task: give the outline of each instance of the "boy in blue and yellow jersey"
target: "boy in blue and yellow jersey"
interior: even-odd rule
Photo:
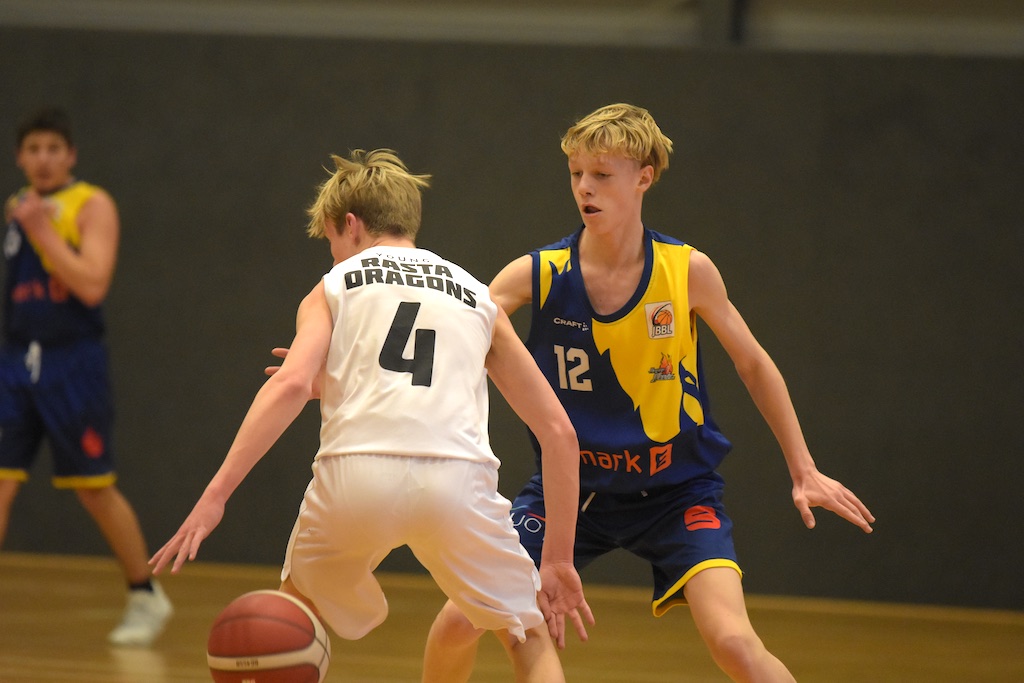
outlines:
[[[652,609],[657,617],[677,604],[688,603],[696,624],[718,666],[735,681],[793,681],[791,673],[764,646],[748,621],[729,519],[722,504],[723,482],[716,469],[731,447],[712,420],[697,338],[698,316],[721,342],[781,447],[793,481],[793,499],[807,527],[815,526],[811,507],[825,507],[870,533],[873,516],[852,492],[816,470],[782,376],[729,299],[720,272],[704,253],[645,227],[641,218],[642,197],[667,167],[672,145],[646,110],[624,103],[600,108],[571,127],[561,141],[583,227],[569,237],[513,261],[491,282],[491,295],[508,313],[531,304],[532,323],[527,345],[568,412],[580,440],[581,502],[574,557],[579,568],[617,547],[650,561],[655,579]],[[468,681],[478,635],[449,602],[433,625],[425,654],[424,681]],[[544,535],[543,480],[540,468],[514,502],[513,513],[524,546],[534,555]]]
[[[121,645],[147,645],[160,633],[173,610],[168,599],[151,579],[146,546],[135,511],[116,486],[111,449],[113,410],[101,305],[112,281],[119,238],[119,222],[116,204],[103,189],[72,177],[77,157],[67,116],[61,109],[45,109],[28,118],[17,131],[17,164],[27,179],[27,186],[6,201],[4,251],[6,266],[3,342],[0,352],[0,541],[2,545],[14,499],[29,472],[45,437],[53,454],[53,483],[57,488],[72,489],[104,535],[120,563],[131,591],[122,623],[109,634],[110,642]]]

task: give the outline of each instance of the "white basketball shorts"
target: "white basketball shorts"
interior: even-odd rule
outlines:
[[[497,492],[497,471],[492,465],[457,459],[378,455],[321,456],[313,463],[313,477],[304,496],[286,553],[281,579],[291,578],[297,589],[312,601],[330,627],[342,638],[359,639],[385,620],[388,608],[385,596],[372,572],[393,549],[407,544],[445,593],[479,629],[507,630],[523,642],[527,630],[545,622],[535,600],[541,579],[531,559],[521,545],[510,519],[510,502]]]

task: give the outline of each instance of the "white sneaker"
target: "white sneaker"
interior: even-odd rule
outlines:
[[[167,621],[173,613],[173,606],[159,584],[153,581],[153,592],[142,590],[131,591],[123,615],[121,624],[108,634],[108,642],[117,645],[143,646],[151,644],[163,630]]]

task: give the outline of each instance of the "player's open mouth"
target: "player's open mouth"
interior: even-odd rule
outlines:
[[[592,205],[583,205],[583,213],[588,214],[592,214],[599,213],[600,209]]]

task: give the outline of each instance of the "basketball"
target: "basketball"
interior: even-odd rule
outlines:
[[[656,312],[653,318],[653,324],[659,326],[666,326],[672,324],[672,312],[664,308],[663,308]]]
[[[258,590],[241,595],[226,606],[215,619],[208,637],[207,660],[214,683],[322,683],[330,663],[330,641],[325,627],[309,608],[299,600],[283,592],[274,590]]]

